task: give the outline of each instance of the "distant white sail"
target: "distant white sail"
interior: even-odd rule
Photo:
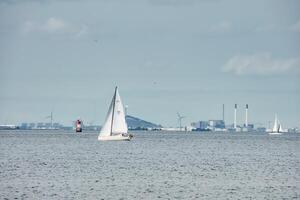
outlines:
[[[111,103],[104,123],[100,132],[99,136],[103,137],[121,134],[126,134],[128,131],[126,122],[124,109],[119,93],[117,87],[116,87],[114,95]]]
[[[280,132],[284,132],[284,131],[280,122],[279,121],[279,126],[278,131]]]
[[[276,113],[275,118],[273,129],[272,132],[278,132],[279,128],[279,123],[278,122],[277,115]]]
[[[273,128],[271,132],[268,133],[271,135],[279,135],[285,132],[283,129],[283,128],[280,122],[277,117],[277,114],[275,114],[275,119]]]

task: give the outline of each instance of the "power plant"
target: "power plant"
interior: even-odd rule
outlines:
[[[215,131],[222,131],[239,132],[243,132],[252,131],[254,127],[254,125],[248,123],[248,111],[249,105],[247,104],[245,104],[245,120],[243,124],[238,124],[237,120],[238,118],[238,104],[234,104],[234,115],[233,124],[228,126],[226,126],[225,121],[225,104],[222,104],[222,120],[216,120],[200,121],[191,123],[191,126],[194,127],[196,131],[206,131],[210,130]],[[180,115],[178,115],[178,116],[180,120]]]
[[[253,129],[254,128],[253,124],[249,124],[248,121],[248,113],[249,105],[247,104],[245,104],[245,124],[244,122],[243,126],[239,126],[237,123],[237,112],[238,104],[235,104],[234,109],[234,120],[232,130],[235,131],[239,132],[240,131],[246,132]]]

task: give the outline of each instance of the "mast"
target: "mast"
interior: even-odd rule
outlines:
[[[112,135],[113,124],[114,114],[115,105],[116,97],[117,87],[115,87],[115,91],[113,99],[113,106],[112,115],[111,128],[110,135]]]
[[[50,119],[51,123],[51,130],[53,127],[53,112],[51,111]]]
[[[223,104],[222,117],[224,124],[225,122],[225,116],[224,118],[225,110],[225,104]]]
[[[245,127],[248,128],[248,104],[246,104],[245,117]]]

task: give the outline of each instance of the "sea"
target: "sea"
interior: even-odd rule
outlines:
[[[71,131],[67,132],[57,130],[45,131],[0,131],[0,199],[118,199],[224,199],[300,199],[300,134],[269,135],[265,133],[234,133],[196,132],[189,133],[181,132],[169,132],[151,131],[133,132],[134,138],[130,141],[111,141],[101,142],[97,141],[98,132],[84,132],[79,134]]]

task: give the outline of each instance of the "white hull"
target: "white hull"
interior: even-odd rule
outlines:
[[[269,132],[269,135],[281,135],[283,133],[281,132]]]
[[[132,137],[130,135],[126,135],[118,134],[120,135],[105,136],[99,136],[98,139],[100,141],[129,141]]]

